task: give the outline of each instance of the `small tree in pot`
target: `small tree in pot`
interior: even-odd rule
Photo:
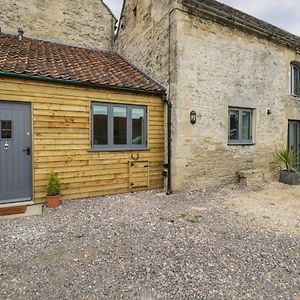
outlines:
[[[53,172],[52,171],[49,175],[49,177],[47,187],[46,189],[47,193],[47,206],[51,208],[55,208],[59,206],[60,205],[60,201],[59,197],[61,190],[61,184],[59,179],[57,175]]]
[[[299,164],[300,163],[296,160],[297,156],[292,150],[286,149],[282,149],[277,151],[276,151],[275,155],[280,161],[283,166],[283,167],[280,172],[280,176],[279,180],[280,182],[292,185],[296,185],[300,184],[300,174],[296,171],[295,166]]]

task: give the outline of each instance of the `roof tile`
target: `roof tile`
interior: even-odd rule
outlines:
[[[125,88],[146,91],[163,93],[165,88],[153,80],[137,68],[129,63],[117,53],[69,46],[25,37],[20,41],[17,36],[8,34],[0,33],[0,72],[40,76],[66,80],[83,82],[100,86],[119,88]]]

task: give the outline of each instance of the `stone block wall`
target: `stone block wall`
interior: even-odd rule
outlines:
[[[125,57],[130,61],[140,68],[150,76],[165,86],[168,86],[169,58],[169,13],[173,1],[165,0],[145,0],[141,1],[135,0],[127,0],[120,23],[120,27],[117,36],[115,44],[115,50]]]
[[[194,16],[190,13],[186,12],[180,1],[127,0],[124,11],[126,25],[119,32],[116,42],[116,49],[131,61],[168,88],[170,70],[170,98],[173,102],[172,123],[172,181],[174,191],[196,189],[200,187],[233,183],[239,180],[238,172],[245,170],[255,170],[260,177],[267,180],[276,176],[278,170],[273,155],[276,149],[287,147],[288,119],[300,120],[300,99],[289,95],[289,67],[291,61],[300,61],[300,55],[291,49],[258,37]],[[229,106],[253,109],[253,118],[254,144],[247,146],[228,146],[228,110]],[[193,109],[197,112],[198,121],[194,126],[190,122],[190,113]],[[267,108],[271,109],[271,115],[267,114]]]
[[[113,45],[114,30],[116,21],[111,13],[101,0],[50,0],[1,0],[0,21],[0,26],[3,32],[12,33],[17,33],[18,28],[23,29],[25,35],[58,42],[66,44],[107,50],[111,50]]]
[[[244,170],[256,170],[264,174],[266,179],[270,179],[276,172],[273,155],[276,149],[287,147],[287,129],[288,119],[300,119],[300,99],[289,96],[289,72],[290,62],[294,60],[300,61],[300,56],[291,50],[273,43],[209,21],[205,21],[184,12],[180,12],[177,17],[177,94],[174,108],[173,121],[175,136],[173,142],[173,150],[174,188],[180,190],[192,189],[204,186],[232,183],[238,180],[237,172]],[[234,146],[228,144],[228,107],[252,108],[254,113],[253,124],[253,145],[245,146],[238,145]],[[189,115],[191,110],[195,110],[198,115],[198,121],[195,125],[191,125]],[[271,109],[271,115],[267,114],[267,108]]]

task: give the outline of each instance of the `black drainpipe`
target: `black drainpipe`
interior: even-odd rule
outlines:
[[[164,100],[167,105],[167,190],[166,194],[169,195],[173,194],[172,193],[172,189],[171,172],[171,153],[172,155],[171,146],[172,140],[171,131],[172,121],[171,123],[172,113],[172,104],[170,100],[168,99],[167,95],[164,95]]]

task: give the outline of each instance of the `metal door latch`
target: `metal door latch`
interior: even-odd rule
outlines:
[[[30,147],[26,147],[28,148],[23,149],[23,152],[26,152],[27,155],[30,155],[31,154],[31,150]]]
[[[7,141],[4,145],[4,150],[7,151],[8,151],[9,147],[9,145]]]

